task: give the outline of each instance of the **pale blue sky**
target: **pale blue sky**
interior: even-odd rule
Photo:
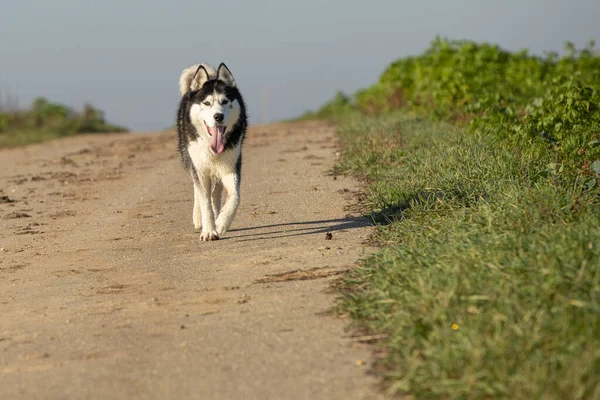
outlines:
[[[253,124],[292,117],[317,107],[339,90],[349,93],[372,84],[387,65],[398,57],[422,52],[437,33],[451,38],[495,42],[509,49],[529,48],[536,53],[562,50],[564,41],[569,40],[583,47],[592,37],[600,41],[600,0],[405,0],[304,0],[300,1],[240,0],[202,1],[179,0],[0,0],[0,90],[9,91],[25,106],[38,95],[79,108],[87,101],[106,111],[107,120],[125,125],[135,130],[157,130],[173,125],[178,101],[178,78],[182,69],[197,62],[217,63],[224,61],[232,71],[245,96]]]

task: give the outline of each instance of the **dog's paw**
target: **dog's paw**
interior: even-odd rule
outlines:
[[[223,226],[224,225],[217,224],[216,229],[217,234],[220,236],[224,234],[227,230],[227,227]]]
[[[219,236],[216,231],[211,231],[213,232],[202,232],[200,235],[200,240],[203,241],[209,241],[218,240],[219,238]]]
[[[200,223],[194,222],[193,225],[194,225],[194,229],[197,230],[201,230],[202,226],[202,224]]]

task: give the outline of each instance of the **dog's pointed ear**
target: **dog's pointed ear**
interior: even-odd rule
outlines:
[[[207,70],[203,65],[199,65],[199,66],[193,78],[192,79],[190,86],[191,91],[195,91],[201,89],[202,87],[210,78],[209,72]]]
[[[228,68],[224,63],[221,63],[218,68],[217,75],[217,80],[220,80],[231,86],[235,87],[236,83],[234,78],[231,72]]]
[[[180,92],[182,96],[191,91],[195,91],[201,89],[206,82],[211,79],[216,79],[217,73],[216,69],[212,66],[203,62],[202,64],[196,64],[189,67],[182,71],[179,82]]]

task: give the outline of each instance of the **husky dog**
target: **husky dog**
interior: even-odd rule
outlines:
[[[196,229],[201,229],[200,240],[205,241],[216,240],[226,232],[235,216],[240,201],[241,151],[247,127],[247,116],[244,102],[232,74],[225,64],[221,63],[217,69],[207,64],[197,64],[186,69],[182,72],[179,83],[181,95],[177,121],[178,147],[184,169],[191,175],[194,191],[193,224]],[[226,200],[221,209],[221,196],[224,188],[227,194]]]

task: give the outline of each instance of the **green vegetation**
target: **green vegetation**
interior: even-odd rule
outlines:
[[[336,119],[344,150],[336,172],[360,175],[368,181],[366,205],[378,227],[376,236],[383,248],[345,277],[339,311],[349,313],[366,332],[386,335],[379,345],[386,351],[380,363],[392,391],[424,399],[449,398],[472,399],[499,398],[587,399],[600,398],[600,192],[600,58],[591,47],[578,51],[570,45],[566,56],[532,57],[525,52],[510,53],[492,45],[438,40],[423,55],[399,60],[390,66],[376,85],[347,98],[338,114],[332,103],[315,114]]]
[[[104,117],[104,113],[90,105],[86,105],[80,114],[63,105],[50,102],[43,98],[36,98],[30,108],[25,110],[0,110],[0,146],[14,146],[47,140],[54,138],[73,135],[81,133],[118,132],[127,132],[126,128],[106,123]]]
[[[368,114],[381,115],[399,109],[408,109],[426,116],[458,122],[468,122],[470,131],[485,130],[491,134],[504,137],[509,143],[538,154],[549,151],[556,155],[556,162],[570,173],[584,172],[576,169],[588,170],[592,162],[600,158],[600,56],[594,50],[594,41],[580,51],[568,42],[566,55],[560,57],[553,52],[544,57],[531,56],[527,51],[512,53],[493,45],[462,41],[450,41],[437,38],[423,55],[400,59],[389,66],[376,84],[349,97],[341,93],[314,113],[306,115],[321,118],[338,118],[352,110]]]

